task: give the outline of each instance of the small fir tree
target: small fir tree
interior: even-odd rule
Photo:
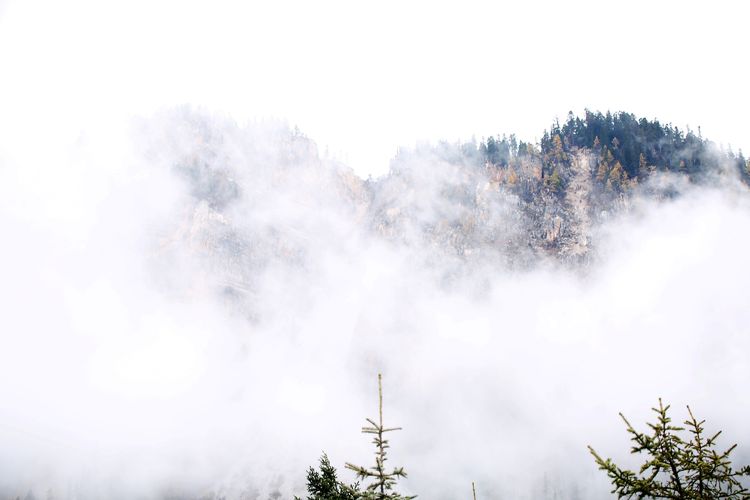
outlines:
[[[612,491],[620,498],[650,498],[707,500],[712,499],[750,499],[750,492],[739,480],[744,476],[750,476],[750,465],[735,471],[728,456],[736,448],[736,444],[721,452],[716,450],[716,441],[721,431],[707,438],[704,433],[704,420],[697,421],[688,406],[689,419],[684,422],[685,427],[674,426],[667,414],[670,406],[664,406],[659,398],[659,407],[651,409],[657,414],[657,423],[649,423],[651,434],[642,433],[634,429],[625,417],[620,413],[634,444],[630,452],[636,454],[645,453],[648,457],[638,473],[620,468],[609,459],[604,459],[589,445],[589,449],[600,469],[606,472],[614,487]],[[686,440],[681,435],[687,429],[690,435]]]
[[[393,491],[398,479],[407,477],[406,473],[402,467],[394,467],[389,473],[384,465],[387,459],[388,440],[383,437],[385,433],[402,429],[398,428],[386,428],[383,423],[382,380],[382,376],[378,373],[379,411],[379,419],[377,423],[371,419],[366,419],[370,426],[362,427],[362,433],[375,435],[372,442],[376,445],[375,458],[375,465],[369,468],[346,463],[346,468],[355,472],[360,479],[372,481],[358,497],[364,500],[409,500],[417,496],[405,496]]]
[[[562,182],[559,172],[557,168],[554,168],[552,174],[545,180],[545,184],[553,193],[557,193],[561,190]]]
[[[613,186],[617,191],[621,191],[627,187],[627,174],[622,165],[619,161],[616,161],[609,174],[608,180],[610,180]]]
[[[602,161],[599,165],[596,176],[596,181],[600,183],[604,183],[606,181],[609,174],[608,166],[606,162]]]
[[[308,493],[307,500],[358,500],[361,494],[358,483],[350,486],[340,482],[337,478],[337,470],[331,465],[326,453],[320,458],[320,471],[315,470],[312,466],[308,469],[307,478],[307,487]],[[301,500],[298,496],[294,500]]]
[[[645,179],[649,174],[649,168],[646,157],[644,153],[640,153],[639,158],[638,175],[641,179]]]
[[[611,165],[614,158],[610,151],[605,147],[602,156],[596,176],[596,181],[600,183],[605,184],[610,174]]]
[[[565,152],[562,140],[559,134],[555,134],[552,143],[553,147],[552,152],[552,159],[555,164],[561,163],[565,161],[567,156]]]

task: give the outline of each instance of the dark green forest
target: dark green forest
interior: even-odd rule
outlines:
[[[586,110],[583,118],[575,116],[571,111],[563,125],[557,121],[544,133],[538,146],[518,141],[515,136],[495,138],[491,137],[482,142],[479,147],[480,159],[494,165],[506,167],[511,166],[523,156],[539,156],[543,163],[542,175],[552,175],[556,169],[564,168],[568,156],[580,150],[590,149],[605,166],[597,171],[597,181],[606,181],[617,175],[616,182],[624,187],[633,179],[643,180],[654,171],[670,171],[696,176],[716,168],[723,164],[732,166],[748,181],[748,163],[741,150],[736,155],[730,147],[725,149],[702,137],[700,127],[697,134],[689,128],[684,131],[670,124],[663,125],[659,121],[639,118],[629,113],[593,112]]]
[[[469,142],[458,144],[441,143],[434,148],[441,158],[451,163],[471,164],[497,169],[500,178],[514,185],[524,169],[524,162],[537,161],[542,165],[534,174],[554,191],[559,191],[570,169],[571,162],[576,155],[585,152],[592,153],[597,163],[592,176],[603,189],[621,192],[645,181],[655,172],[671,172],[685,174],[696,182],[703,176],[722,168],[734,169],[746,184],[750,181],[750,165],[740,149],[736,154],[730,146],[725,147],[703,137],[699,128],[697,133],[689,128],[683,130],[673,125],[638,117],[628,112],[594,112],[586,110],[582,118],[570,112],[563,124],[556,120],[543,134],[538,143],[524,142],[513,134],[484,138],[479,143]]]

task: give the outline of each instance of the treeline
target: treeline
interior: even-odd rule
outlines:
[[[591,227],[629,206],[635,192],[654,199],[675,198],[689,184],[713,183],[717,179],[734,176],[750,186],[750,164],[741,151],[736,153],[705,138],[700,133],[625,113],[605,113],[586,111],[582,117],[569,114],[563,124],[556,120],[537,143],[521,141],[513,134],[460,142],[439,142],[398,150],[387,176],[367,182],[373,226],[389,237],[418,234],[425,240],[462,256],[474,253],[501,255],[509,266],[523,266],[535,262],[538,257],[553,255],[574,263],[583,262],[593,243]],[[667,175],[687,182],[653,182]]]
[[[562,170],[569,162],[570,155],[580,151],[590,151],[599,162],[593,174],[600,183],[604,184],[611,179],[614,188],[624,187],[632,180],[642,181],[655,171],[666,171],[686,174],[694,178],[720,167],[735,168],[745,182],[750,181],[750,165],[740,149],[736,155],[730,147],[726,150],[702,136],[699,128],[697,134],[689,128],[685,131],[669,124],[664,125],[657,120],[638,118],[630,113],[604,113],[586,110],[583,117],[574,116],[571,111],[563,124],[556,121],[544,133],[538,145],[518,141],[515,136],[489,137],[478,145],[479,162],[500,167],[515,167],[523,158],[537,157],[542,165],[540,176],[564,175]]]
[[[730,147],[726,149],[688,128],[684,131],[672,125],[637,117],[630,113],[593,112],[586,110],[582,117],[569,113],[565,122],[555,121],[537,143],[520,141],[514,134],[484,138],[480,141],[455,143],[441,142],[436,145],[426,147],[430,154],[452,165],[487,169],[491,180],[525,197],[535,197],[543,189],[562,197],[572,175],[581,171],[574,171],[573,164],[583,156],[587,158],[586,172],[601,194],[620,194],[645,181],[655,173],[666,172],[685,175],[690,181],[699,182],[709,174],[719,171],[734,171],[745,184],[750,184],[750,163],[741,150],[736,153]],[[413,157],[425,153],[425,146],[418,146],[414,151],[400,151],[392,162],[392,173],[410,163]]]

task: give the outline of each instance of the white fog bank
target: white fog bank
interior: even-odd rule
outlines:
[[[642,200],[596,229],[596,256],[585,270],[544,263],[518,271],[480,260],[466,265],[416,239],[388,241],[369,228],[355,200],[341,199],[334,165],[307,160],[315,155],[290,143],[282,125],[259,122],[240,129],[208,128],[220,147],[210,151],[194,141],[191,125],[166,115],[115,127],[93,127],[79,138],[33,149],[5,143],[0,150],[0,305],[0,497],[71,498],[287,498],[304,493],[305,471],[325,450],[348,482],[344,461],[370,463],[371,446],[358,429],[377,412],[377,372],[384,373],[386,423],[405,428],[391,437],[391,461],[410,473],[402,488],[425,499],[466,498],[476,481],[478,498],[603,498],[611,490],[585,446],[627,463],[628,438],[617,414],[620,410],[635,424],[644,424],[659,396],[673,405],[675,420],[682,420],[686,403],[714,430],[723,429],[723,445],[740,444],[735,459],[745,464],[750,456],[749,408],[744,398],[750,378],[747,291],[750,280],[750,195],[731,179],[710,187],[688,187],[675,200]],[[212,198],[203,202],[185,177],[198,180],[206,168],[220,171],[207,187]]]

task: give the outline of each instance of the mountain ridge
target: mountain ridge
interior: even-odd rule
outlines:
[[[399,149],[386,176],[363,179],[345,164],[320,156],[316,144],[296,129],[252,125],[241,127],[230,121],[183,109],[158,125],[163,129],[149,151],[159,151],[168,167],[184,181],[192,205],[180,227],[191,229],[171,239],[173,251],[181,240],[191,255],[204,260],[203,268],[229,296],[250,294],[263,269],[288,265],[299,270],[312,267],[327,255],[336,255],[351,237],[418,250],[421,260],[444,259],[455,270],[473,262],[512,269],[528,269],[543,261],[578,269],[596,256],[597,229],[601,224],[631,210],[641,200],[670,201],[694,186],[734,183],[746,190],[750,178],[750,165],[743,155],[727,151],[698,135],[624,113],[587,113],[583,119],[570,115],[564,124],[554,123],[537,145],[517,140],[514,136],[492,137],[476,142],[423,144]]]

